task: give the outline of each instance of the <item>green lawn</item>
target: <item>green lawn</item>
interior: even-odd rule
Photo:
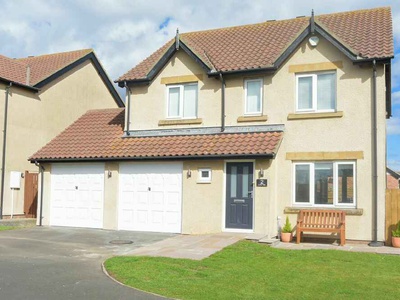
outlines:
[[[0,225],[0,231],[2,231],[15,229],[18,227],[8,226],[4,226]]]
[[[184,299],[366,299],[398,299],[400,288],[400,256],[384,255],[327,250],[286,250],[271,248],[265,245],[246,241],[242,241],[225,249],[206,259],[199,261],[179,259],[141,257],[116,257],[106,260],[105,265],[108,272],[118,280],[132,287],[170,297]]]

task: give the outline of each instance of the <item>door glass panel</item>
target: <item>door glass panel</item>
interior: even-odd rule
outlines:
[[[333,204],[333,163],[315,163],[315,182],[314,186],[315,194],[315,204]]]
[[[339,164],[338,167],[338,202],[343,204],[354,203],[354,174],[353,165],[351,164]]]
[[[296,165],[295,174],[295,202],[306,203],[310,202],[310,166],[308,165]]]
[[[236,166],[232,166],[231,168],[230,181],[231,186],[230,191],[230,197],[234,198],[235,197],[237,196],[237,168]]]
[[[312,78],[311,76],[309,77],[299,77],[298,80],[298,109],[312,109]]]
[[[244,166],[243,168],[242,181],[242,197],[246,198],[249,197],[249,191],[250,186],[249,185],[249,168],[248,166]]]

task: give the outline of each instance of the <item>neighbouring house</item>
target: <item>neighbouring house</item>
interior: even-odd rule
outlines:
[[[1,163],[4,176],[0,184],[2,189],[0,209],[2,217],[36,217],[37,207],[38,167],[28,161],[30,155],[52,139],[80,116],[90,109],[99,108],[115,108],[124,106],[123,102],[94,53],[91,49],[14,59],[0,55],[0,89],[3,99],[0,107],[1,125],[4,133],[1,145],[2,150],[6,144],[6,151],[2,151]]]
[[[394,171],[388,167],[386,169],[387,185],[387,189],[399,189],[400,187],[400,173]]]
[[[391,61],[393,54],[392,22],[390,7],[297,18],[249,25],[179,34],[116,81],[126,89],[126,109],[90,110],[45,147],[31,156],[30,160],[39,162],[45,169],[43,175],[42,212],[43,224],[191,234],[213,233],[226,231],[252,232],[272,237],[278,234],[278,222],[288,214],[293,224],[300,208],[343,209],[347,215],[346,234],[348,239],[367,240],[384,240],[384,230],[386,174],[385,157],[385,122],[391,115]]]

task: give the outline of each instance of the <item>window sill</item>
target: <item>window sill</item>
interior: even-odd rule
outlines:
[[[345,211],[346,215],[358,216],[362,216],[363,214],[363,209],[352,208],[338,207],[327,208],[325,207],[285,207],[284,212],[286,214],[296,214],[300,212],[300,210],[305,209],[313,209],[317,210],[321,209],[326,210],[341,210]]]
[[[316,113],[294,113],[288,114],[287,120],[294,120],[313,119],[332,118],[340,118],[344,116],[343,111],[338,111],[336,112]]]
[[[197,118],[195,119],[181,119],[165,120],[161,120],[158,122],[158,126],[162,126],[177,125],[189,125],[202,124],[202,118]]]
[[[264,122],[268,120],[268,116],[266,115],[262,115],[258,116],[241,116],[237,118],[237,122]]]

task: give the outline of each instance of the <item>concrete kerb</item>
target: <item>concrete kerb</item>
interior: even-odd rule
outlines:
[[[116,279],[109,274],[104,264],[106,260],[112,257],[112,256],[103,261],[101,264],[101,268],[104,274],[110,279],[120,285],[128,288],[142,292],[148,294],[159,297],[163,299],[176,299],[174,298],[168,298],[164,296],[154,293],[143,290],[136,288],[132,287],[121,282]]]

